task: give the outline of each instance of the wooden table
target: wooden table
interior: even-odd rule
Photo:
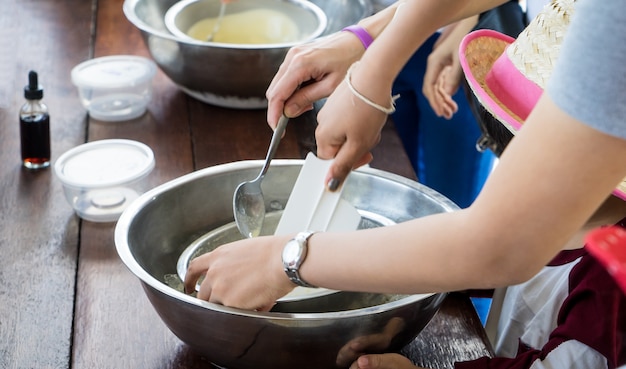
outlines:
[[[113,242],[114,223],[96,223],[80,220],[65,201],[60,183],[51,170],[29,171],[21,167],[18,116],[29,69],[36,70],[45,89],[44,101],[50,108],[53,161],[68,149],[85,142],[109,138],[126,138],[144,142],[154,150],[157,165],[148,179],[152,187],[200,168],[245,159],[264,158],[271,132],[265,122],[265,110],[230,110],[207,105],[186,96],[160,71],[154,81],[154,95],[147,114],[129,122],[109,123],[89,119],[70,80],[70,71],[75,65],[90,58],[118,54],[149,55],[139,33],[122,14],[122,0],[3,0],[0,16],[0,250],[0,368],[160,368],[211,368],[208,360],[194,353],[165,327],[150,305],[137,280],[118,259]],[[426,329],[405,350],[420,366],[450,368],[453,361],[491,354],[481,325],[466,296],[453,293]],[[277,153],[277,158],[301,158],[314,147],[314,119],[310,116],[292,121]],[[382,143],[376,150],[373,166],[413,178],[414,174],[390,122],[385,129]]]

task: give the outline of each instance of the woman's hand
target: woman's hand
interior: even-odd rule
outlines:
[[[452,98],[458,90],[462,76],[462,69],[457,59],[450,65],[444,67],[440,73],[435,86],[435,101],[429,101],[431,106],[438,116],[442,116],[446,119],[451,119],[454,114],[458,111],[458,105]]]
[[[321,38],[313,42],[291,48],[267,90],[268,107],[267,120],[270,127],[275,127],[283,111],[288,117],[295,117],[311,109],[315,101],[328,97],[341,82],[350,66],[364,55],[365,49],[360,40],[352,33],[339,31],[329,36]],[[400,2],[393,4],[371,16],[361,20],[358,24],[367,30],[374,39],[383,31],[394,15]]]
[[[325,182],[331,191],[336,190],[343,182],[351,170],[370,162],[373,157],[370,151],[380,140],[381,131],[387,119],[387,114],[377,110],[362,101],[353,94],[345,82],[340,84],[326,102],[318,114],[318,126],[316,130],[317,156],[323,159],[335,159],[332,164],[326,177]],[[369,80],[364,79],[352,82],[358,92],[359,86],[365,86],[369,84]],[[376,99],[382,104],[391,105],[389,92],[382,98]],[[352,78],[357,78],[358,67]],[[368,88],[367,90],[380,90],[376,88]],[[390,87],[382,90],[390,91]]]
[[[296,46],[289,50],[277,73],[273,79],[266,93],[268,104],[267,120],[270,127],[275,127],[283,111],[289,117],[295,117],[312,109],[315,101],[328,97],[342,80],[349,66],[360,58],[364,52],[363,46],[355,36],[347,32],[338,32],[330,36],[325,37],[311,43]]]
[[[463,75],[459,60],[458,51],[460,43],[463,38],[476,24],[478,20],[478,16],[473,16],[448,26],[437,41],[433,50],[429,56],[427,62],[422,91],[437,116],[451,119],[452,116],[458,109],[457,103],[452,100],[452,96],[456,93],[460,85]]]
[[[184,282],[186,293],[194,291],[197,281],[204,275],[197,298],[227,306],[260,311],[269,311],[277,300],[292,290],[295,286],[287,277],[283,270],[280,254],[289,237],[281,237],[269,236],[251,238],[220,246],[213,251],[202,255],[191,261]]]

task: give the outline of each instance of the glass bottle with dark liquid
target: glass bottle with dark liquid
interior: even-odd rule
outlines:
[[[29,75],[29,83],[24,89],[24,96],[27,100],[20,110],[20,126],[21,148],[21,154],[23,166],[30,169],[36,169],[48,167],[50,164],[50,134],[49,123],[50,119],[47,106],[41,102],[43,95],[43,88],[38,83],[38,77],[36,72],[30,70]]]

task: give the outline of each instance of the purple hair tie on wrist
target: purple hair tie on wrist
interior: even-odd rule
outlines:
[[[369,46],[370,46],[373,41],[373,39],[366,29],[359,25],[352,25],[342,29],[342,31],[347,31],[353,33],[360,40],[366,50]]]

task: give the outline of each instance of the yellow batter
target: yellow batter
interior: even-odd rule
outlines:
[[[223,17],[218,31],[213,38],[213,42],[244,44],[263,44],[293,42],[299,39],[299,30],[295,22],[282,12],[270,9],[253,9],[232,14],[228,14]],[[202,19],[196,23],[188,30],[187,34],[191,37],[196,39],[205,41],[213,29],[217,17]]]

